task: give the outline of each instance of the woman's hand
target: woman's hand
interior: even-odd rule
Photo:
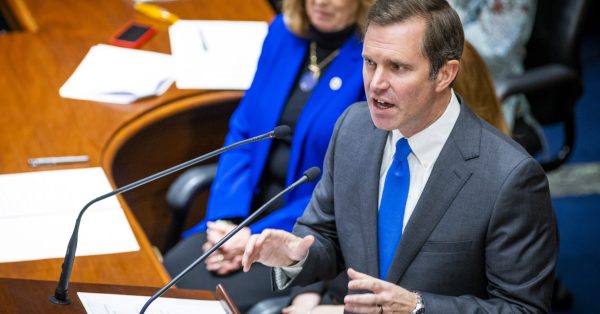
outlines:
[[[245,247],[250,237],[251,233],[250,229],[246,227],[240,230],[237,234],[230,239],[218,250],[213,253],[206,261],[206,269],[209,271],[214,272],[220,275],[226,275],[232,272],[240,270],[242,266],[241,262]],[[229,232],[234,229],[236,225],[223,221],[207,222],[207,241],[202,248],[205,253],[208,250],[216,243],[220,240]]]

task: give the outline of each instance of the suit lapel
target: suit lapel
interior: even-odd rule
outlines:
[[[377,235],[378,215],[378,194],[381,163],[388,132],[378,129],[373,125],[372,129],[361,142],[363,147],[359,150],[362,156],[357,156],[356,160],[360,160],[364,166],[362,174],[358,174],[362,182],[358,190],[359,200],[359,207],[361,218],[361,223],[360,223],[364,248],[364,263],[369,275],[377,277],[379,272],[379,264],[377,259],[378,253],[378,239]],[[375,256],[375,262],[372,261]]]
[[[386,280],[393,282],[399,282],[407,268],[412,262],[459,192],[473,173],[467,166],[468,160],[479,156],[479,146],[481,135],[481,124],[469,109],[465,105],[461,105],[461,112],[455,125],[439,156],[411,217],[406,226]]]

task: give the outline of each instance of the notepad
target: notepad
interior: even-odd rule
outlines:
[[[92,47],[74,72],[60,89],[59,93],[62,97],[120,104],[129,104],[139,99],[163,94],[173,82],[173,72],[172,59],[170,55],[148,51],[124,48],[100,44]]]
[[[171,51],[174,59],[175,69],[176,86],[181,89],[224,89],[243,90],[248,89],[253,79],[264,39],[268,30],[268,24],[264,22],[242,21],[215,21],[179,20],[169,28]]]
[[[64,257],[69,239],[73,230],[77,216],[82,208],[91,200],[112,190],[109,182],[101,167],[32,172],[0,175],[0,239],[0,263]],[[105,254],[138,251],[139,246],[122,208],[115,196],[94,203],[86,212],[81,221],[77,256]]]

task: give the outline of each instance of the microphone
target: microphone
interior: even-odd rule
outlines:
[[[315,180],[319,176],[321,171],[318,167],[312,167],[304,172],[303,176],[273,197],[228,233],[201,256],[181,272],[162,288],[153,295],[150,298],[144,305],[139,314],[143,314],[152,302],[163,294],[172,286],[185,276],[189,271],[202,262],[210,255],[219,248],[240,230],[245,227],[264,212],[272,203],[291,190],[304,183]]]
[[[281,125],[276,127],[270,132],[240,141],[221,148],[180,164],[136,181],[98,197],[87,203],[81,210],[76,220],[75,226],[67,248],[66,254],[62,264],[62,268],[59,281],[54,294],[48,298],[52,303],[64,305],[72,303],[68,296],[68,286],[74,262],[78,239],[78,232],[81,219],[86,210],[93,204],[99,201],[118,194],[123,193],[188,167],[218,155],[242,145],[267,139],[281,139],[291,135],[291,128],[285,125]]]

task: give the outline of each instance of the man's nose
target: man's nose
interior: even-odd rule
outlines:
[[[373,91],[384,90],[388,88],[389,87],[389,83],[387,78],[384,72],[379,69],[376,69],[373,74],[370,84],[370,89]]]

